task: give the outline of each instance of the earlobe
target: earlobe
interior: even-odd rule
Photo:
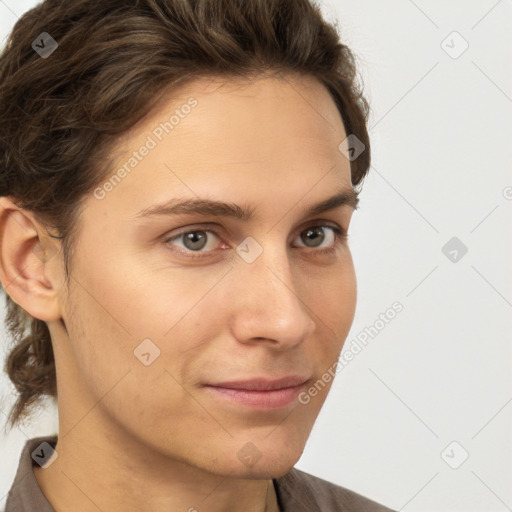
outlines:
[[[57,299],[57,291],[49,273],[49,263],[55,258],[58,248],[56,242],[52,241],[41,224],[37,220],[32,212],[22,209],[7,197],[1,197],[0,202],[0,280],[6,293],[29,314],[33,317],[47,322],[60,319],[61,315],[60,306]]]

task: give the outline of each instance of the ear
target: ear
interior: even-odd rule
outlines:
[[[16,205],[10,198],[0,197],[0,280],[4,289],[11,299],[33,317],[48,322],[60,319],[62,315],[57,292],[58,279],[50,277],[50,262],[54,274],[61,247],[60,243],[49,237],[44,227],[36,218],[32,212],[23,209]]]

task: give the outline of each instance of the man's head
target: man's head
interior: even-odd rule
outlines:
[[[315,383],[336,361],[352,323],[356,300],[356,279],[347,241],[343,238],[358,200],[353,188],[361,184],[369,166],[369,146],[366,128],[367,104],[356,89],[352,55],[307,0],[247,0],[103,2],[83,1],[67,5],[47,1],[20,20],[0,61],[1,160],[0,211],[0,277],[8,296],[8,323],[16,344],[7,362],[8,375],[22,393],[10,419],[14,424],[40,394],[58,395],[60,434],[80,436],[80,429],[100,429],[122,448],[124,439],[135,439],[154,456],[168,457],[212,472],[266,478],[286,471],[298,460],[330,386],[303,405],[296,395]],[[29,45],[45,26],[60,46],[44,60]],[[366,147],[356,160],[338,149],[351,134]],[[270,394],[249,388],[290,376],[299,380],[274,384],[289,390]],[[32,318],[31,333],[23,332],[25,318]]]

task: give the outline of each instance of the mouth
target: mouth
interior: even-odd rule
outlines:
[[[204,385],[205,390],[215,397],[238,405],[242,405],[253,409],[266,410],[280,409],[288,406],[295,402],[299,394],[307,386],[308,378],[299,376],[289,376],[274,380],[263,378],[257,378],[241,381],[234,381],[211,384]]]

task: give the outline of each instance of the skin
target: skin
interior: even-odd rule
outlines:
[[[260,411],[231,403],[207,391],[201,384],[265,376],[272,379],[291,374],[307,375],[311,385],[336,361],[352,324],[356,302],[356,276],[347,240],[334,241],[333,225],[347,231],[354,208],[346,205],[310,218],[303,215],[305,207],[327,198],[342,187],[351,188],[350,163],[337,148],[346,136],[339,113],[327,90],[313,78],[287,75],[240,82],[201,77],[164,97],[158,107],[117,141],[116,164],[121,166],[161,122],[193,96],[199,104],[102,200],[88,194],[79,221],[79,233],[72,261],[70,288],[66,288],[61,251],[53,255],[48,247],[60,248],[30,211],[20,210],[8,197],[0,200],[1,280],[10,296],[33,316],[47,322],[52,337],[58,381],[59,437],[56,449],[58,457],[48,468],[34,468],[37,482],[56,511],[144,511],[193,510],[213,512],[278,510],[272,480],[283,475],[298,461],[332,382],[306,405],[296,402],[281,409]],[[134,219],[138,211],[175,198],[193,198],[197,195],[253,208],[255,217],[249,221],[223,217],[190,215]],[[199,259],[191,259],[183,237],[166,242],[181,231],[200,231],[209,238]],[[160,356],[147,366],[134,356],[134,350],[147,337],[160,349]],[[250,235],[264,250],[253,263],[246,263],[235,250]],[[252,467],[242,462],[236,454],[250,441],[261,457]],[[312,226],[326,226],[320,247],[306,245],[304,232]],[[35,253],[46,250],[46,261]],[[332,254],[321,251],[334,246]]]

